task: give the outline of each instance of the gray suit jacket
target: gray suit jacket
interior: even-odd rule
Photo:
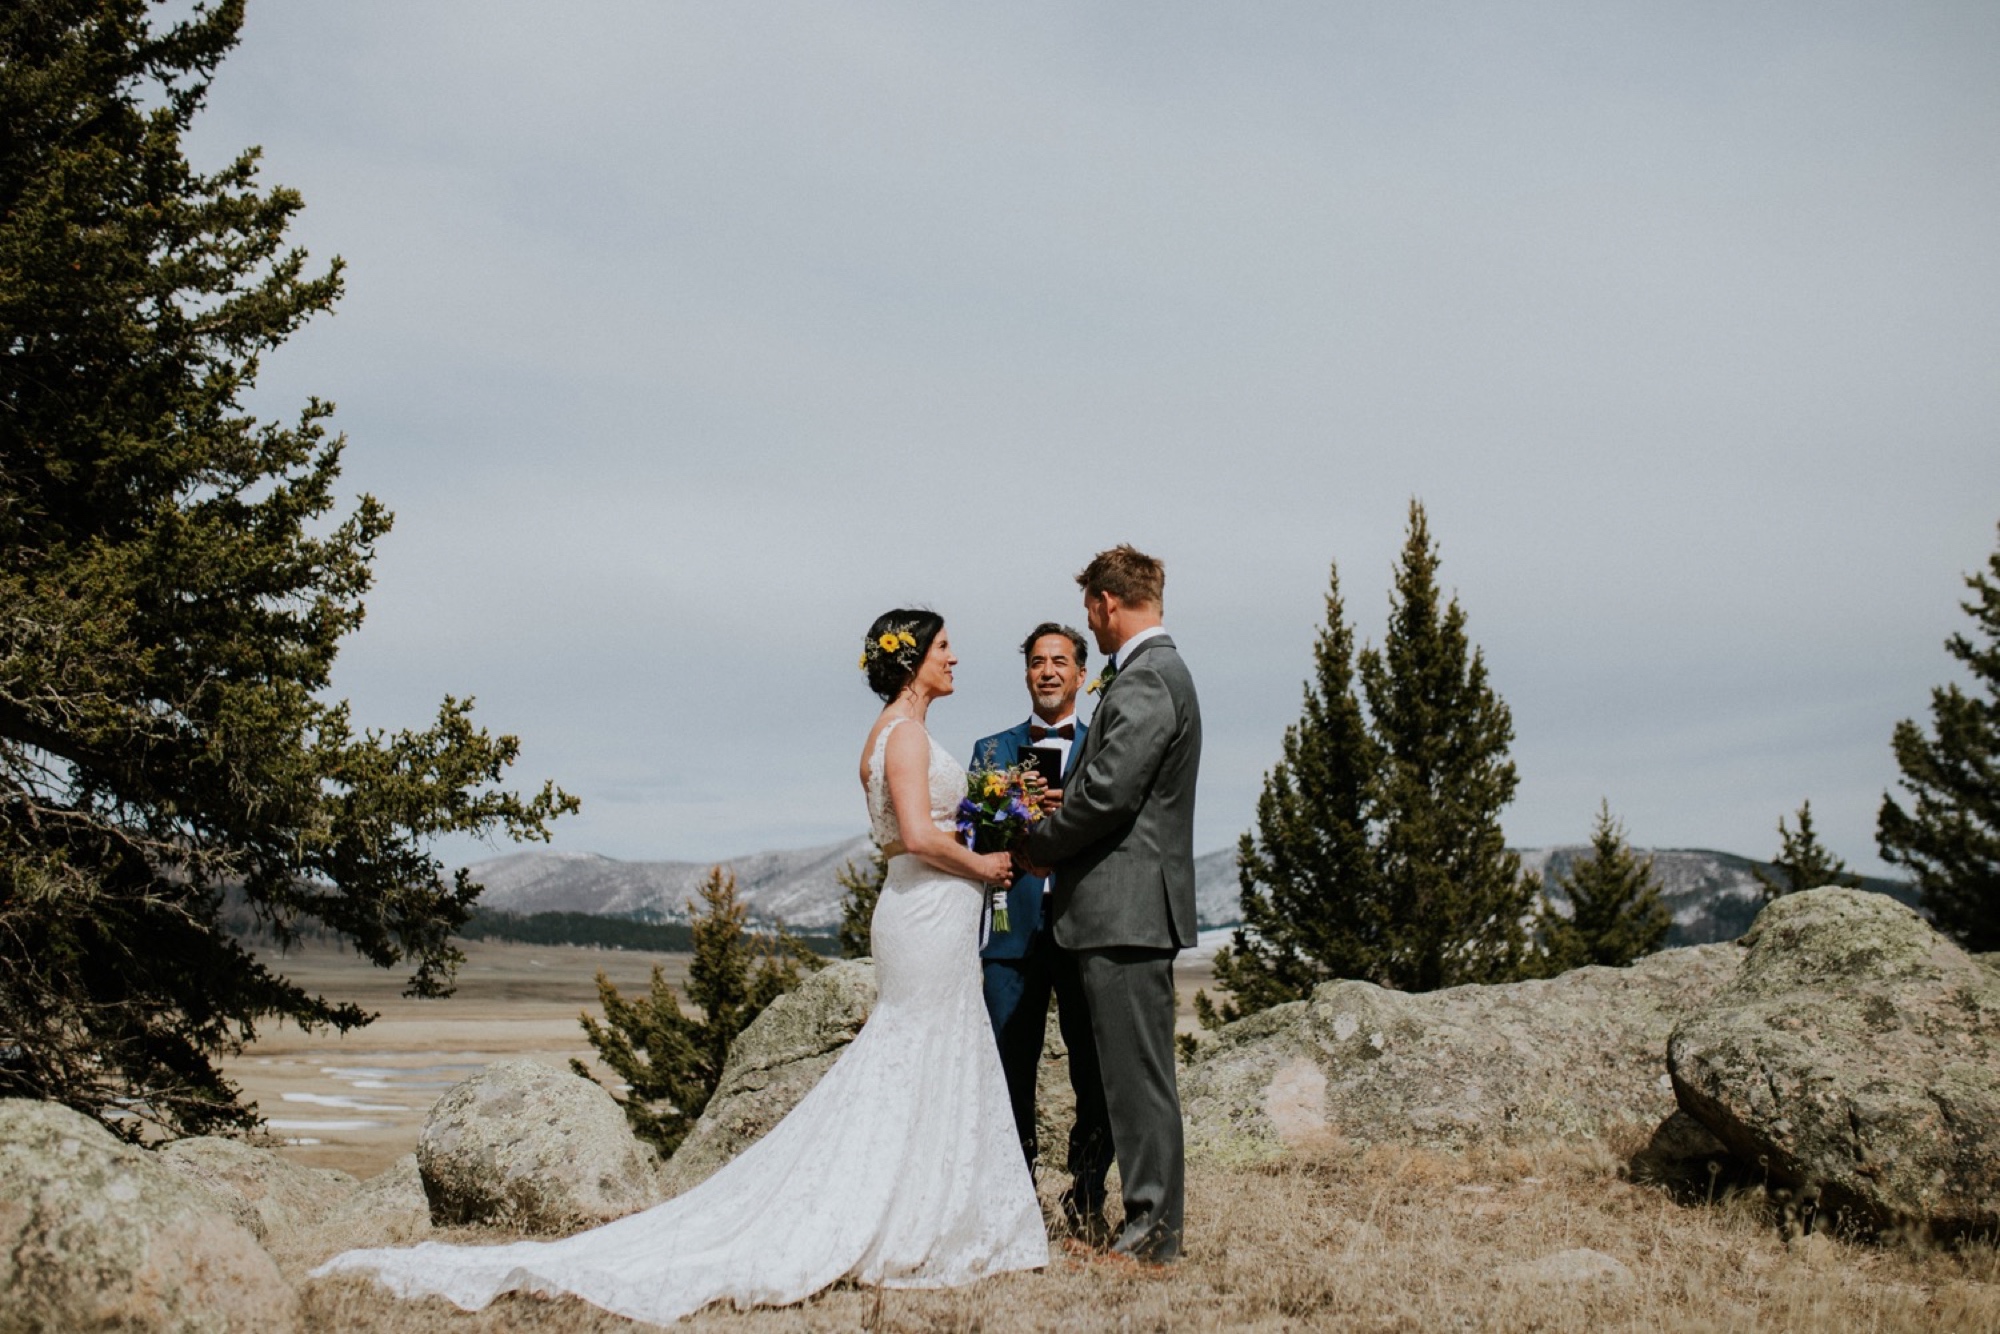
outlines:
[[[1193,681],[1170,636],[1158,635],[1142,643],[1104,691],[1067,782],[1061,807],[1030,834],[1022,847],[1029,860],[1058,869],[1049,907],[1055,941],[1066,949],[1096,949],[1116,946],[1189,947],[1197,941],[1193,858],[1193,817],[1201,741],[1200,714]]]

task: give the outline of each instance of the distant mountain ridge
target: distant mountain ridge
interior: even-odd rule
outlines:
[[[842,895],[837,876],[848,863],[865,868],[874,851],[865,834],[842,842],[802,849],[762,852],[716,862],[627,862],[589,853],[519,852],[473,865],[472,876],[486,887],[479,901],[482,908],[513,913],[576,912],[667,922],[687,921],[688,907],[712,866],[719,864],[736,875],[739,894],[756,920],[810,931],[833,930],[840,920]],[[1238,918],[1235,852],[1227,848],[1196,858],[1198,919],[1203,928],[1233,924]]]
[[[713,865],[719,864],[736,875],[738,893],[756,919],[809,930],[830,930],[839,924],[842,892],[836,877],[848,862],[865,868],[874,849],[864,834],[842,842],[803,849],[760,852],[716,862],[622,861],[591,853],[518,852],[472,866],[472,876],[486,887],[479,901],[480,907],[521,914],[558,911],[629,917],[651,921],[687,921],[688,907]]]
[[[576,912],[649,921],[682,922],[713,862],[622,861],[594,854],[523,851],[474,865],[472,875],[486,887],[479,906],[510,913]],[[842,892],[836,876],[848,862],[865,867],[873,850],[864,834],[845,841],[802,849],[757,852],[718,863],[736,874],[740,894],[754,919],[766,924],[779,921],[803,931],[831,931],[840,921]],[[1753,872],[1769,865],[1730,853],[1701,849],[1657,849],[1649,852],[1673,921],[1670,946],[1733,939],[1745,930],[1764,902]],[[1195,861],[1198,924],[1207,931],[1241,922],[1235,849],[1225,847],[1200,856]],[[1556,901],[1563,902],[1553,883],[1590,849],[1585,844],[1521,850],[1523,868],[1543,874]],[[1903,882],[1867,877],[1862,887],[1916,905],[1915,889]]]
[[[1641,857],[1650,857],[1673,923],[1667,944],[1672,947],[1732,940],[1744,933],[1766,902],[1754,873],[1776,874],[1772,865],[1730,853],[1704,849],[1634,849]],[[1589,845],[1566,845],[1548,848],[1519,850],[1524,870],[1542,874],[1547,896],[1567,908],[1567,900],[1555,883],[1591,851]],[[1910,883],[1875,877],[1862,877],[1861,889],[1891,896],[1912,907],[1919,907],[1917,890]]]

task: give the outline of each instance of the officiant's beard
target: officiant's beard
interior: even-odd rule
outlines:
[[[1060,709],[1066,711],[1073,705],[1073,694],[1058,690],[1049,692],[1032,692],[1031,697],[1037,710],[1043,712],[1050,712]]]

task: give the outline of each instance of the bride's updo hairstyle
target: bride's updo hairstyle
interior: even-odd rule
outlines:
[[[910,682],[944,625],[943,617],[928,609],[905,609],[890,610],[877,618],[868,631],[860,661],[871,689],[886,702],[893,701]]]

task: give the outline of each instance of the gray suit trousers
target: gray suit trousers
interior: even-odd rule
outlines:
[[[1120,1176],[1126,1218],[1113,1250],[1153,1263],[1168,1263],[1179,1257],[1184,1221],[1183,1135],[1175,1066],[1175,995],[1171,973],[1176,950],[1129,946],[1076,950],[1098,1054],[1112,1139]]]

